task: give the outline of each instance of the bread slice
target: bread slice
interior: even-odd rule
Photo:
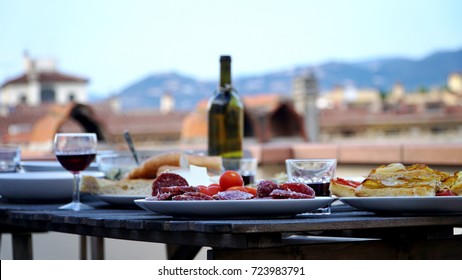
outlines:
[[[355,190],[355,195],[361,197],[373,197],[396,196],[435,196],[436,192],[436,187],[428,185],[426,186],[416,186],[407,188],[399,187],[371,188],[366,188],[362,185]]]
[[[88,192],[94,194],[119,195],[128,195],[147,196],[145,197],[151,196],[152,192],[152,187],[153,179],[143,179],[125,180],[115,181],[102,178],[98,178],[91,176],[87,176],[83,175],[81,180],[80,189],[83,192]]]
[[[442,184],[441,180],[445,179],[448,174],[434,170],[423,164],[416,164],[409,166],[405,166],[400,163],[396,163],[385,166],[381,166],[371,171],[367,178],[363,181],[361,186],[357,188],[355,192],[356,196],[366,197],[371,196],[434,196]]]
[[[454,181],[450,188],[451,191],[458,196],[462,196],[462,171],[458,171],[454,173],[455,180]]]

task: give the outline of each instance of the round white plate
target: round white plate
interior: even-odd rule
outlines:
[[[6,199],[20,201],[62,201],[72,199],[73,175],[67,171],[50,171],[48,172],[29,172],[7,173],[0,173],[0,195]],[[81,174],[97,177],[104,177],[104,173],[95,171],[85,171]]]
[[[67,171],[61,165],[58,161],[22,161],[20,165],[23,170],[27,172],[34,172],[53,171]],[[94,162],[90,164],[90,166],[85,170],[88,171],[99,171],[98,164]]]
[[[348,197],[340,198],[341,201],[357,209],[375,212],[389,212],[412,213],[453,213],[462,212],[462,196],[436,196],[434,197]]]
[[[291,216],[315,210],[325,206],[334,201],[334,198],[328,197],[320,197],[312,199],[261,199],[239,200],[230,200],[174,201],[157,201],[142,199],[135,200],[135,204],[148,211],[163,214],[175,217],[208,217],[212,218],[223,217],[276,217]]]

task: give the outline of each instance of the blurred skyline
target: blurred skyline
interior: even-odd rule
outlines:
[[[57,60],[59,71],[83,76],[90,79],[89,90],[92,94],[105,95],[116,92],[150,74],[170,72],[175,72],[206,80],[218,79],[218,57],[222,54],[230,54],[233,58],[233,76],[242,76],[265,73],[305,65],[313,65],[329,61],[358,61],[378,58],[399,57],[417,59],[439,50],[452,50],[462,47],[462,19],[459,14],[462,9],[462,1],[452,0],[379,0],[375,1],[359,0],[306,1],[302,0],[239,0],[231,1],[215,0],[130,1],[52,0],[0,0],[0,83],[23,72],[22,54],[27,51],[32,58],[52,58]]]

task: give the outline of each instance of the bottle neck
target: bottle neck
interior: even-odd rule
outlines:
[[[220,83],[219,85],[221,89],[224,89],[229,90],[232,88],[231,73],[231,61],[229,60],[225,60],[220,62]]]

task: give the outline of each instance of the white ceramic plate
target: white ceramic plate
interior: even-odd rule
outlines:
[[[34,172],[53,171],[66,171],[61,165],[58,161],[22,161],[20,165],[23,170],[27,172]],[[90,166],[85,170],[88,171],[98,171],[98,164],[94,162],[90,164]]]
[[[445,197],[440,197],[345,197],[339,199],[344,203],[361,210],[376,212],[389,212],[412,213],[453,213],[462,212],[462,196],[449,196]]]
[[[279,217],[290,216],[311,211],[327,205],[332,202],[335,198],[325,197],[320,197],[312,199],[262,199],[240,200],[224,200],[180,201],[156,201],[143,199],[135,200],[135,204],[148,211],[176,217],[205,217],[209,218],[226,217]]]
[[[50,171],[48,172],[30,172],[8,173],[0,173],[0,195],[6,199],[18,201],[63,201],[72,199],[73,175],[67,171]],[[93,171],[85,171],[81,173],[83,174],[98,177],[104,177],[104,173]]]
[[[124,195],[126,196],[120,195],[106,195],[101,194],[97,195],[94,196],[96,196],[100,199],[112,205],[119,206],[129,207],[133,207],[137,205],[133,202],[138,199],[143,199],[147,196],[128,195],[130,196]]]

